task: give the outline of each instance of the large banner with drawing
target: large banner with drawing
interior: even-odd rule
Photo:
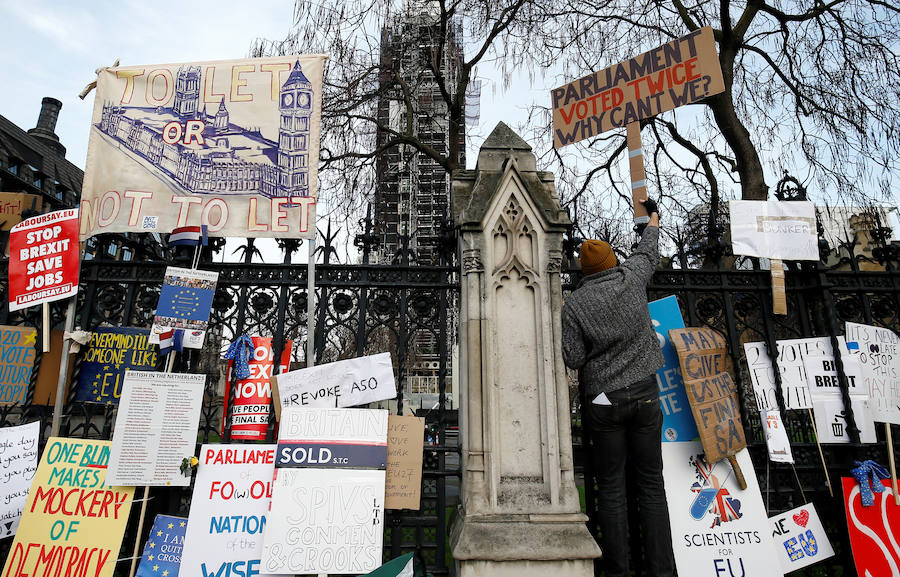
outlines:
[[[207,225],[210,234],[219,236],[312,238],[314,231],[316,192],[324,55],[297,55],[243,60],[105,68],[99,72],[82,196],[80,239],[107,232],[171,232],[175,227]]]

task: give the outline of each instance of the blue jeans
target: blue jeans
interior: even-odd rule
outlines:
[[[643,565],[648,577],[672,577],[675,568],[670,525],[662,471],[661,438],[662,416],[655,377],[651,376],[647,379],[608,394],[611,405],[590,404],[590,428],[593,445],[593,466],[598,480],[599,524],[607,577],[627,577],[629,573],[627,500],[626,495],[626,464],[630,464],[633,477],[627,480],[629,490],[634,492],[640,505],[640,519],[645,551]]]

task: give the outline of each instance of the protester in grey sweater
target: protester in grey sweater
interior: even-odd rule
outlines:
[[[655,373],[665,363],[649,315],[646,288],[658,263],[659,218],[655,202],[645,199],[644,204],[651,218],[629,260],[619,266],[608,244],[594,240],[584,241],[579,252],[584,278],[581,284],[566,300],[562,313],[562,351],[565,365],[579,370],[579,382],[587,394],[586,428],[589,432],[590,464],[598,481],[598,518],[607,577],[625,577],[630,574],[628,550],[628,522],[626,494],[626,464],[630,462],[634,477],[629,479],[629,490],[635,491],[640,507],[640,521],[645,555],[637,572],[644,570],[649,577],[671,577],[675,571],[668,511],[662,474],[661,435],[662,419]]]

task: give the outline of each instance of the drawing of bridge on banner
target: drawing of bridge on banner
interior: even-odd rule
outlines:
[[[260,127],[242,127],[230,121],[230,114],[223,97],[215,113],[210,113],[206,106],[200,107],[200,90],[203,83],[201,67],[184,65],[178,69],[172,107],[133,107],[104,103],[100,120],[94,128],[123,147],[152,171],[169,179],[189,193],[208,194],[262,195],[268,197],[309,196],[309,153],[310,121],[313,99],[312,85],[302,71],[298,60],[280,89],[278,105],[279,121],[277,142],[265,137]]]

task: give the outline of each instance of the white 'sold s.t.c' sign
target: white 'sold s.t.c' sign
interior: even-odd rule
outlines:
[[[558,148],[655,115],[684,105],[691,104],[724,91],[724,83],[716,52],[712,27],[705,27],[693,31],[682,37],[625,61],[588,75],[551,91],[553,114],[554,147]]]
[[[227,236],[308,238],[314,236],[314,226],[324,55],[297,55],[243,60],[106,68],[99,71],[81,205],[81,240],[105,232],[170,232],[177,227],[206,225],[210,234]]]

